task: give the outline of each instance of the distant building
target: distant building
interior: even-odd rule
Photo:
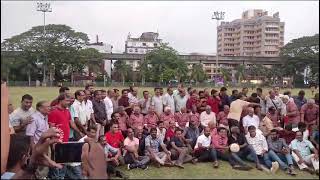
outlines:
[[[127,39],[125,42],[125,53],[130,54],[145,54],[153,50],[161,45],[162,41],[162,39],[159,39],[159,34],[154,32],[144,32],[140,37],[136,38],[132,38],[130,33],[128,34]],[[125,62],[133,68],[133,71],[137,71],[137,67],[139,66],[138,61],[127,61]]]
[[[268,12],[260,9],[256,9],[252,10],[249,10],[242,13],[242,19],[237,19],[231,22],[221,22],[221,25],[217,28],[218,34],[218,52],[219,56],[252,56],[271,57],[275,57],[279,56],[280,48],[284,46],[284,28],[285,22],[280,22],[279,13],[277,12],[272,16],[268,16]]]
[[[99,42],[98,35],[96,37],[96,41],[97,42],[88,44],[83,48],[93,48],[97,50],[101,53],[112,53],[112,48],[114,47],[110,44],[106,44],[102,42]],[[111,72],[111,66],[112,68],[111,62],[110,60],[106,60],[105,58],[104,63],[104,69],[110,78]],[[88,68],[86,66],[85,72],[88,72]]]

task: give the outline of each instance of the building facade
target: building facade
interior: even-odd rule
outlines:
[[[219,56],[250,56],[271,57],[275,57],[279,56],[280,49],[284,44],[284,29],[285,23],[280,21],[279,14],[280,13],[276,13],[271,16],[269,16],[267,11],[257,9],[253,10],[249,10],[242,13],[242,19],[237,19],[231,22],[221,22],[221,25],[217,28],[218,34],[218,52]]]
[[[125,42],[125,53],[130,54],[145,54],[153,50],[158,47],[159,47],[162,42],[162,39],[159,39],[159,34],[154,32],[144,32],[140,37],[136,38],[132,38],[130,34],[129,32],[129,34],[126,41]],[[139,65],[138,61],[126,61],[126,64],[130,65],[133,69],[133,71],[137,71],[137,69]]]

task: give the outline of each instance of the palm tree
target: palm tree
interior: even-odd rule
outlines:
[[[238,83],[242,83],[240,82],[244,79],[245,75],[245,66],[242,64],[236,67],[236,69],[237,73],[236,71],[236,77],[238,77]]]
[[[231,75],[232,77],[231,70],[223,68],[221,68],[221,73],[225,82],[231,81]]]
[[[196,85],[199,81],[201,81],[205,80],[206,76],[205,72],[204,72],[202,64],[193,64],[191,75],[191,78],[196,81]]]
[[[119,61],[119,60],[115,62],[114,65],[115,71],[119,73],[121,77],[122,81],[123,86],[124,85],[125,79],[129,74],[129,73],[132,68],[131,66],[126,64],[124,61]]]

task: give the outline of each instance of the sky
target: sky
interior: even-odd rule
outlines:
[[[214,11],[225,11],[225,21],[231,21],[240,18],[243,11],[251,9],[262,9],[268,11],[270,15],[279,11],[280,15],[280,20],[285,23],[285,35],[284,39],[286,43],[293,39],[305,36],[311,36],[319,32],[319,1],[209,1],[101,1],[51,1],[52,12],[46,14],[46,24],[65,24],[78,31],[88,34],[91,42],[95,42],[97,34],[99,37],[99,41],[113,45],[113,52],[124,52],[125,42],[129,31],[132,37],[138,37],[144,32],[158,32],[161,39],[177,50],[181,54],[191,53],[212,54],[216,53],[216,21],[211,19],[212,15]],[[43,13],[36,10],[37,1],[1,1],[1,42],[5,39],[29,30],[34,26],[43,25]]]

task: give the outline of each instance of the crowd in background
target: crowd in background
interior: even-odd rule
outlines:
[[[9,103],[8,109],[11,138],[7,169],[1,178],[12,178],[26,164],[25,160],[43,139],[42,135],[53,129],[59,133],[59,142],[87,142],[89,138],[104,149],[105,172],[110,175],[114,175],[121,178],[128,178],[125,172],[119,170],[118,166],[126,165],[128,170],[138,168],[146,170],[151,163],[157,166],[175,166],[183,169],[185,163],[211,162],[213,168],[218,168],[221,161],[227,161],[233,169],[248,171],[254,168],[263,171],[273,173],[280,169],[293,176],[297,174],[296,169],[319,174],[319,160],[318,156],[319,144],[319,96],[317,92],[314,98],[306,99],[304,90],[299,91],[298,96],[293,96],[289,90],[281,94],[278,86],[273,87],[268,93],[259,88],[249,96],[247,87],[240,91],[232,89],[232,94],[228,95],[227,88],[223,87],[219,90],[206,88],[201,91],[191,87],[186,88],[180,83],[176,89],[171,87],[165,88],[154,88],[154,93],[147,91],[142,91],[143,97],[138,98],[139,88],[132,86],[124,90],[112,89],[104,90],[97,89],[91,83],[83,88],[72,93],[68,87],[61,87],[57,98],[51,101],[47,100],[37,102],[34,110],[33,105],[33,95],[26,94],[21,97],[21,106],[16,109]],[[35,176],[40,179],[61,179],[66,178],[77,179],[90,177],[90,162],[83,162],[52,166],[40,165],[32,168]],[[51,147],[46,156],[50,161]],[[248,161],[254,162],[254,167]]]

